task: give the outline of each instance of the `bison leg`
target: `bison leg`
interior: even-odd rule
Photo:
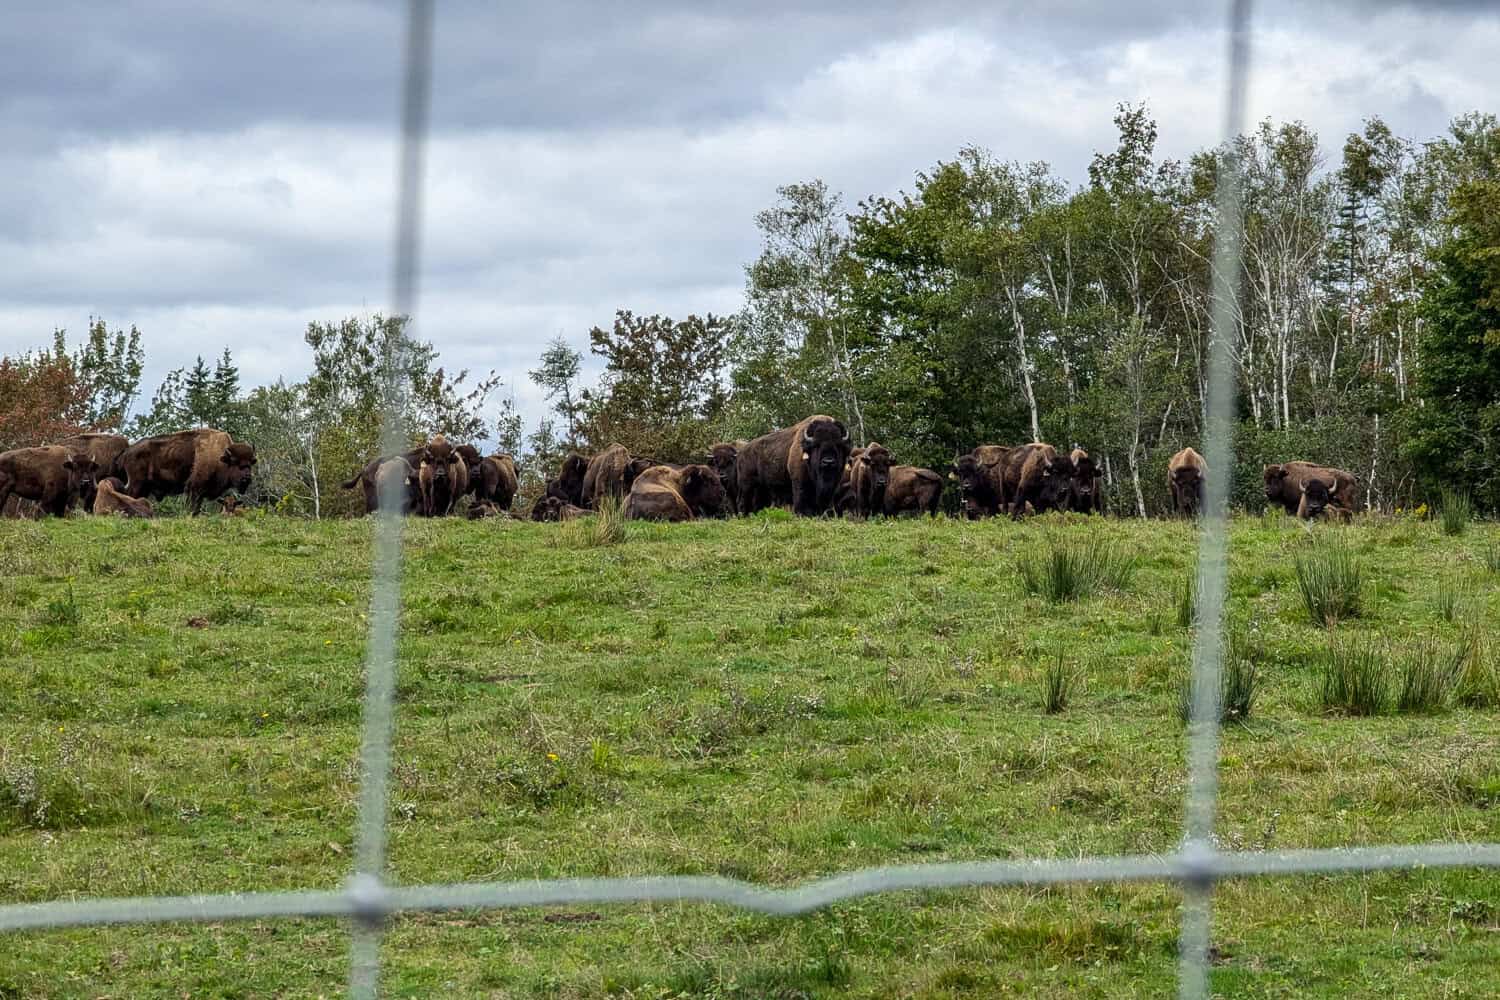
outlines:
[[[200,515],[204,499],[202,492],[192,491],[188,497],[190,516],[196,517]]]

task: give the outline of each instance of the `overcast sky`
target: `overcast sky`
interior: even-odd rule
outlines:
[[[433,122],[418,327],[450,364],[510,377],[529,422],[543,409],[525,374],[548,339],[559,333],[586,353],[588,328],[609,323],[616,307],[673,314],[734,311],[743,295],[743,266],[758,252],[753,213],[773,202],[777,185],[819,177],[854,201],[911,186],[913,174],[972,142],[1006,159],[1043,159],[1076,184],[1093,151],[1111,147],[1115,104],[1146,101],[1160,124],[1161,152],[1180,156],[1219,140],[1223,49],[1221,4],[1176,0],[955,3],[675,2],[503,4],[438,0]],[[15,0],[0,27],[0,353],[44,345],[55,326],[80,335],[91,315],[143,330],[147,354],[146,398],[166,370],[231,347],[247,385],[306,373],[305,324],[387,309],[402,6],[394,1],[272,0],[218,5],[189,0],[120,0],[105,4]],[[1305,121],[1321,134],[1329,158],[1366,116],[1381,114],[1402,134],[1429,139],[1465,110],[1500,110],[1500,17],[1485,3],[1259,4],[1250,114]]]

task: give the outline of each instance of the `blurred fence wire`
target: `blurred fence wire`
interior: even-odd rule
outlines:
[[[389,916],[410,912],[657,901],[709,902],[775,915],[797,915],[862,896],[908,890],[1098,882],[1161,881],[1180,884],[1185,892],[1180,944],[1179,996],[1207,998],[1211,902],[1217,881],[1247,877],[1450,867],[1500,867],[1500,844],[1435,844],[1271,852],[1219,852],[1212,835],[1216,803],[1222,622],[1227,568],[1227,487],[1234,458],[1230,433],[1234,388],[1229,347],[1241,241],[1242,211],[1238,173],[1232,160],[1219,188],[1213,327],[1204,456],[1217,475],[1209,478],[1199,547],[1197,637],[1194,651],[1184,834],[1178,851],[1162,855],[930,864],[868,868],[780,890],[722,878],[678,876],[399,886],[386,884],[386,819],[401,570],[399,496],[382,496],[377,528],[361,751],[362,777],[355,872],[343,889],[165,897],[107,898],[0,906],[0,932],[176,921],[217,921],[282,917],[340,917],[353,921],[349,988],[355,997],[374,997],[378,991],[381,932]],[[421,199],[432,69],[433,0],[409,0],[400,116],[401,130],[391,297],[394,314],[416,318],[422,211]],[[1250,0],[1229,0],[1224,136],[1240,134],[1250,73]],[[387,414],[382,436],[386,454],[401,450],[395,341],[387,344]]]

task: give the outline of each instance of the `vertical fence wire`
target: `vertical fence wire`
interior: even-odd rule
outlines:
[[[1251,0],[1230,0],[1228,17],[1224,125],[1225,147],[1217,177],[1215,238],[1212,256],[1211,338],[1203,440],[1207,473],[1200,523],[1197,587],[1196,637],[1193,651],[1188,742],[1188,783],[1181,855],[1188,873],[1184,881],[1179,950],[1179,996],[1185,1000],[1199,1000],[1208,996],[1209,945],[1214,877],[1210,867],[1216,853],[1214,830],[1216,808],[1227,575],[1229,492],[1234,460],[1232,434],[1235,385],[1231,348],[1240,283],[1243,224],[1242,183],[1233,143],[1242,132],[1250,63],[1249,38]]]
[[[386,860],[388,791],[392,739],[400,599],[402,512],[405,490],[401,477],[381,476],[372,565],[372,592],[361,744],[361,785],[356,850],[356,872],[348,888],[356,917],[351,940],[350,994],[357,998],[373,998],[378,994],[380,940],[386,910],[384,883]],[[422,216],[422,195],[431,86],[431,57],[434,9],[432,0],[411,0],[407,13],[401,93],[401,116],[391,288],[392,313],[383,329],[383,397],[381,453],[389,456],[405,450],[407,442],[403,422],[406,388],[403,377],[405,350],[415,316]]]

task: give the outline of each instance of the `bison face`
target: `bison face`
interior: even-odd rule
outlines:
[[[1172,471],[1172,480],[1179,499],[1179,503],[1187,513],[1196,514],[1201,506],[1203,498],[1204,482],[1198,468],[1194,466],[1185,466]]]
[[[1071,482],[1071,492],[1075,499],[1086,502],[1092,499],[1097,488],[1097,481],[1102,475],[1091,457],[1085,457],[1076,462]]]
[[[96,488],[97,464],[86,455],[76,454],[63,462],[63,467],[69,477],[73,492],[85,497],[92,496]]]
[[[1047,509],[1056,509],[1064,507],[1069,500],[1074,470],[1071,460],[1060,456],[1043,464],[1040,471],[1040,482],[1037,488],[1035,508],[1039,511]]]
[[[688,465],[680,472],[681,495],[696,517],[711,516],[721,516],[724,506],[725,492],[718,473],[711,467],[704,465]]]
[[[1265,496],[1268,501],[1278,500],[1283,496],[1284,482],[1289,472],[1282,464],[1269,464],[1264,466],[1264,488]]]
[[[865,466],[872,490],[881,494],[889,484],[890,470],[893,463],[893,455],[883,446],[876,444],[865,449],[860,459]]]
[[[230,487],[242,493],[248,490],[253,476],[253,468],[257,461],[253,445],[236,443],[226,448],[220,460],[225,466]]]
[[[813,480],[818,508],[823,509],[830,505],[843,473],[850,450],[850,437],[846,426],[837,420],[822,419],[811,422],[804,430],[801,443],[803,460],[807,473]]]
[[[737,470],[737,448],[731,444],[719,444],[713,446],[708,456],[708,465],[715,471],[722,486],[729,488],[736,482]]]
[[[624,490],[628,491],[637,477],[647,469],[659,463],[647,458],[633,458],[625,467],[622,474]]]
[[[1331,501],[1328,485],[1320,479],[1312,478],[1303,483],[1301,487],[1302,498],[1301,513],[1308,518],[1315,518],[1321,514]]]

